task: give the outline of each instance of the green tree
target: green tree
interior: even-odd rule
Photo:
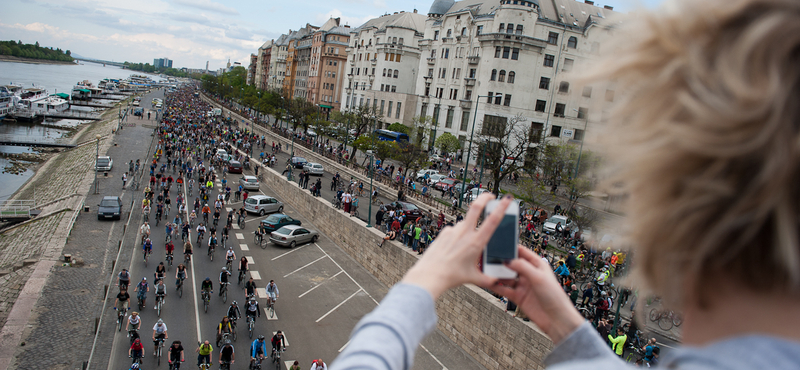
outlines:
[[[439,149],[441,153],[451,153],[461,148],[461,145],[458,139],[453,135],[448,132],[443,132],[435,141],[435,147]]]
[[[409,127],[400,123],[391,123],[387,128],[387,130],[392,131],[399,132],[407,134],[409,134],[411,130]]]

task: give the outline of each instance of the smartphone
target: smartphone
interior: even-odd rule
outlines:
[[[502,279],[513,279],[517,277],[517,273],[505,266],[504,263],[518,258],[519,230],[518,232],[519,218],[519,202],[513,201],[507,208],[503,218],[491,237],[484,251],[483,258],[483,273],[490,276]],[[484,210],[484,219],[490,215],[500,204],[500,200],[493,200],[488,203]]]

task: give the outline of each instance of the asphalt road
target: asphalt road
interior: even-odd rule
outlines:
[[[309,366],[313,359],[323,358],[329,365],[347,344],[350,332],[360,318],[372,310],[388,290],[332,241],[322,233],[318,242],[290,249],[269,244],[261,247],[253,244],[253,232],[262,217],[250,214],[242,231],[235,225],[227,244],[235,251],[237,260],[245,255],[251,262],[248,277],[253,277],[259,287],[257,297],[263,313],[257,320],[253,336],[264,335],[269,338],[279,329],[285,333],[287,348],[280,368],[287,368],[297,359],[303,368]],[[195,246],[181,298],[175,292],[175,266],[167,272],[167,295],[161,317],[169,328],[166,347],[174,340],[181,340],[185,349],[185,366],[196,367],[196,350],[198,341],[207,339],[214,344],[216,327],[226,312],[231,300],[237,300],[243,308],[244,291],[235,284],[238,272],[235,266],[227,302],[219,298],[218,275],[225,262],[223,249],[218,248],[212,262],[207,253],[208,233],[203,242]],[[156,227],[151,223],[151,238],[154,243],[153,253],[145,267],[137,231],[142,219],[140,210],[136,205],[125,241],[125,252],[131,256],[132,285],[146,276],[151,284],[156,266],[165,259],[164,241],[165,237],[164,220]],[[414,369],[458,368],[481,369],[480,365],[438,331],[424,340],[415,360]],[[154,368],[152,328],[159,317],[153,308],[154,294],[151,286],[146,308],[141,311],[142,323],[140,334],[145,340],[144,368]],[[239,335],[234,344],[237,357],[232,369],[244,369],[248,366],[250,342],[244,320],[238,320]],[[126,368],[130,362],[127,353],[129,345],[124,329],[115,336],[110,367],[116,369]],[[264,287],[273,278],[281,291],[273,318],[265,313],[266,299]],[[208,313],[204,312],[198,288],[205,277],[210,277],[215,284]],[[303,217],[287,203],[283,212],[294,218],[301,220],[304,226],[314,229],[313,221]],[[323,196],[330,200],[330,174],[323,177]],[[221,216],[222,224],[228,212],[241,206],[241,202],[226,204]],[[181,260],[180,234],[176,235],[176,266]],[[141,102],[148,108],[153,96],[146,96]],[[218,182],[210,198],[215,198],[222,185]],[[263,185],[260,193],[276,196]],[[177,213],[174,206],[167,219],[172,220]],[[174,186],[169,196],[174,200],[177,194]],[[218,350],[215,346],[214,362],[217,368]],[[235,183],[237,176],[228,174],[228,180]],[[128,158],[118,158],[117,163],[127,163]],[[160,365],[166,367],[166,351]],[[135,204],[140,204],[142,195],[138,193]],[[193,230],[189,236],[196,242],[196,234]],[[195,197],[185,196],[191,205]],[[136,294],[131,293],[134,307]],[[289,157],[283,153],[282,161]]]

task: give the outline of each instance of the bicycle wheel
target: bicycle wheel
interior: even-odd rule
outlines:
[[[269,308],[270,318],[274,318],[275,315],[274,304],[273,304],[269,306]]]
[[[159,299],[157,305],[157,314],[160,318],[161,310],[162,312],[163,299]]]
[[[204,299],[204,311],[206,314],[208,309],[209,303],[210,302],[206,299]]]
[[[124,316],[124,314],[120,314],[122,315],[118,315],[118,331],[121,331],[122,324]],[[120,313],[122,313],[121,311]]]
[[[178,292],[179,298],[182,298],[182,293],[183,289],[182,288],[183,284],[181,283],[178,288]]]
[[[672,320],[674,325],[679,327],[682,323],[683,318],[681,313],[674,313]]]
[[[249,327],[249,337],[252,338],[253,334],[254,323],[251,319],[248,323]]]
[[[157,352],[157,361],[159,367],[160,365],[161,358],[162,352],[162,348],[160,344],[159,344]]]
[[[658,321],[660,316],[660,313],[658,309],[656,308],[652,308],[649,314],[649,319],[654,322]]]
[[[223,299],[223,303],[226,303],[227,301],[227,290],[226,288],[223,292],[222,299]]]
[[[260,235],[254,234],[254,244],[256,244],[260,246],[261,242],[259,236]]]
[[[669,313],[665,313],[667,314],[662,314],[658,321],[658,325],[661,329],[666,331],[670,330],[673,326],[672,318],[671,318]]]

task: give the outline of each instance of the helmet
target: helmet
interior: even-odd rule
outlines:
[[[237,303],[234,299],[234,301],[232,301],[232,305],[237,305]]]
[[[265,338],[265,336],[263,335],[259,335],[258,338],[258,340],[262,340],[262,342]]]
[[[601,296],[607,296],[607,292],[603,291],[601,292]]]
[[[135,369],[139,369],[139,364],[137,363],[133,363],[130,368],[130,369],[135,370]]]
[[[205,281],[210,281],[210,279],[211,278],[207,277],[206,276]]]
[[[227,271],[227,267],[225,266],[223,266],[222,269],[222,271]]]
[[[145,277],[144,276],[142,280],[145,281],[148,279]]]

